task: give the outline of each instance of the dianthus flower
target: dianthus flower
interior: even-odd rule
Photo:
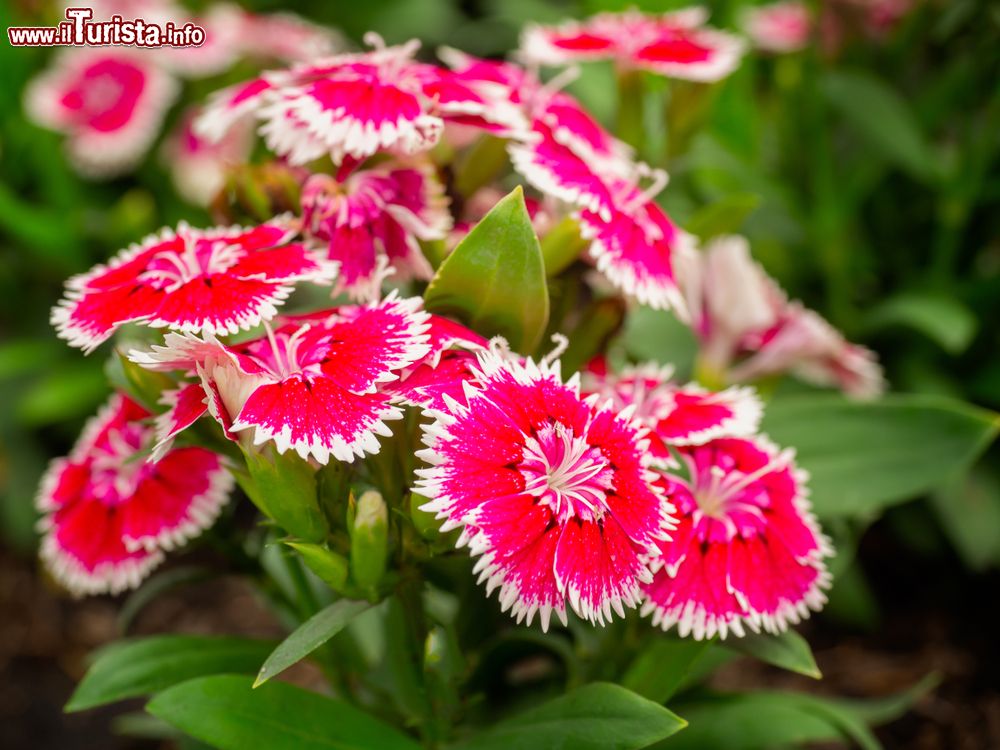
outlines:
[[[498,588],[501,608],[530,623],[536,613],[546,629],[553,612],[565,622],[567,604],[582,618],[602,624],[639,602],[640,584],[651,580],[649,557],[658,555],[672,525],[671,508],[654,484],[644,432],[626,413],[619,414],[579,395],[578,379],[562,383],[557,365],[515,362],[496,349],[478,355],[474,385],[465,385],[465,404],[445,397],[446,409],[435,413],[436,421],[424,427],[426,449],[417,454],[431,465],[419,471],[415,491],[431,500],[422,507],[444,520],[442,530],[464,527],[459,542],[479,558],[474,568],[489,593]]]
[[[378,437],[392,434],[384,422],[403,417],[392,396],[378,390],[380,385],[398,379],[400,371],[421,359],[428,352],[427,315],[419,310],[420,298],[400,299],[394,295],[365,306],[344,306],[313,314],[278,319],[265,336],[241,344],[225,345],[208,335],[202,338],[192,335],[167,334],[164,346],[155,345],[148,351],[131,351],[131,360],[152,370],[197,372],[205,395],[198,416],[191,416],[199,407],[192,394],[186,400],[176,397],[177,412],[159,438],[167,441],[177,432],[172,426],[190,423],[207,410],[233,438],[245,431],[254,445],[272,442],[280,454],[292,449],[299,455],[326,465],[330,457],[347,462],[379,450]]]
[[[191,110],[183,115],[177,127],[163,145],[163,161],[170,170],[176,190],[183,198],[197,205],[207,206],[224,186],[227,170],[246,161],[250,154],[253,133],[244,123],[229,130],[221,141],[211,142],[197,135],[192,128],[193,121],[197,116],[197,110]]]
[[[451,228],[451,217],[443,187],[434,174],[431,165],[415,162],[411,164],[389,164],[354,172],[341,182],[327,175],[314,175],[305,183],[302,198],[304,232],[307,236],[324,244],[330,259],[340,264],[339,285],[361,299],[377,296],[384,270],[391,266],[396,279],[429,279],[434,271],[420,248],[419,241],[443,239]]]
[[[809,42],[813,26],[810,12],[804,3],[797,0],[783,0],[772,4],[747,8],[743,15],[743,27],[750,39],[757,48],[768,52],[779,53],[789,53],[804,49]]]
[[[43,514],[41,554],[53,576],[75,594],[115,593],[137,585],[163,558],[163,553],[194,537],[213,523],[232,490],[233,480],[221,457],[200,447],[185,447],[168,451],[157,464],[145,462],[145,452],[154,438],[149,413],[126,396],[117,393],[88,423],[69,456],[54,460],[43,478],[36,505]]]
[[[689,8],[660,15],[648,15],[633,10],[620,13],[601,13],[583,21],[570,21],[557,26],[528,26],[522,36],[520,54],[526,61],[546,65],[563,65],[592,60],[613,60],[620,70],[641,69],[669,77],[704,82],[717,81],[730,73],[738,66],[743,50],[743,43],[738,37],[705,26],[706,12],[701,8]]]
[[[91,352],[123,324],[134,322],[188,332],[227,334],[249,329],[274,316],[297,282],[329,283],[336,276],[337,265],[316,256],[299,243],[288,242],[297,232],[289,220],[279,218],[253,228],[226,228],[196,229],[182,222],[175,231],[167,228],[124,250],[109,261],[67,281],[65,297],[53,311],[52,320],[60,336],[76,346]]]
[[[25,107],[29,117],[44,126],[67,134],[67,147],[71,161],[83,173],[99,177],[119,174],[135,165],[147,151],[155,138],[166,111],[176,95],[177,85],[172,77],[140,54],[124,48],[71,48],[60,53],[51,67],[28,85],[25,95]]]
[[[702,445],[677,447],[686,477],[664,474],[661,480],[680,517],[673,542],[665,548],[653,581],[643,585],[645,597],[641,612],[652,615],[653,623],[666,630],[676,625],[680,635],[699,639],[732,634],[743,637],[746,629],[778,633],[821,608],[826,599],[823,591],[831,582],[823,559],[833,555],[829,542],[821,532],[806,499],[805,473],[795,467],[792,450],[780,451],[764,437],[747,438],[721,438]]]
[[[693,256],[685,273],[685,289],[696,335],[701,339],[703,364],[734,383],[789,372],[817,385],[838,387],[850,396],[865,398],[877,396],[885,388],[882,371],[874,354],[864,347],[849,343],[842,334],[815,312],[807,309],[798,302],[789,300],[780,288],[751,257],[747,241],[742,236],[716,238],[700,256]]]

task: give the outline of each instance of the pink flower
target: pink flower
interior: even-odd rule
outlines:
[[[581,617],[600,624],[638,603],[641,582],[650,582],[649,555],[657,555],[671,525],[671,508],[654,485],[642,430],[628,418],[580,397],[577,379],[563,385],[557,365],[513,362],[496,351],[479,353],[475,386],[465,385],[465,405],[445,397],[447,410],[436,413],[436,422],[424,427],[426,449],[417,454],[431,465],[419,471],[415,492],[432,499],[422,507],[444,520],[442,530],[465,527],[458,544],[466,544],[478,559],[475,568],[489,593],[499,587],[501,608],[530,623],[537,612],[545,630],[554,611],[565,623],[566,603]]]
[[[402,300],[393,295],[364,307],[344,306],[313,314],[279,319],[264,337],[235,345],[223,345],[210,335],[200,338],[192,335],[167,334],[164,345],[130,353],[131,360],[149,369],[196,371],[204,388],[205,406],[233,438],[245,432],[255,446],[272,442],[280,454],[292,449],[302,457],[326,464],[331,457],[347,462],[379,450],[378,436],[392,435],[384,422],[402,418],[402,411],[393,404],[393,397],[378,390],[381,385],[397,379],[401,371],[428,353],[427,315],[419,310],[420,298]]]
[[[692,315],[694,332],[701,339],[703,364],[734,382],[756,379],[763,376],[790,372],[818,385],[838,387],[849,395],[860,398],[875,397],[884,390],[884,377],[874,354],[866,348],[847,342],[842,335],[819,315],[794,301],[790,302],[780,288],[751,257],[747,241],[742,236],[716,238],[701,255],[689,258],[683,275],[686,280],[685,292]]]
[[[457,78],[450,70],[414,61],[419,44],[415,40],[400,46],[386,47],[378,36],[370,33],[366,38],[375,48],[369,52],[340,55],[269,74],[221,92],[211,101],[198,128],[205,137],[218,138],[235,121],[251,113],[264,122],[259,129],[271,149],[294,164],[302,164],[328,154],[338,164],[348,158],[357,162],[381,151],[409,155],[429,149],[438,141],[446,119],[465,124],[494,125],[500,133],[522,126],[523,117],[517,107],[488,95],[483,86],[474,86]]]
[[[805,48],[809,41],[812,31],[812,19],[809,10],[804,3],[797,0],[784,0],[767,5],[747,8],[743,17],[743,27],[755,46],[762,50],[775,53],[785,53],[794,52]]]
[[[176,95],[176,82],[166,73],[139,54],[125,49],[113,48],[72,48],[61,53],[51,68],[30,83],[26,90],[25,105],[29,117],[44,126],[68,134],[67,146],[71,160],[80,171],[92,176],[109,176],[120,173],[134,166],[149,148],[156,136],[165,113]]]
[[[650,196],[659,186],[645,192],[628,180],[616,179],[607,184],[613,202],[601,212],[585,209],[577,213],[582,238],[591,241],[588,252],[600,271],[618,288],[628,295],[656,309],[672,309],[682,319],[687,319],[687,310],[683,296],[678,286],[674,259],[680,254],[694,254],[696,245],[694,238],[676,225]]]
[[[530,131],[508,145],[512,165],[532,186],[549,196],[597,213],[609,220],[616,199],[611,184],[619,180],[635,179],[639,168],[632,162],[630,149],[607,133],[570,95],[559,92],[534,104]]]
[[[429,322],[429,351],[425,356],[402,371],[399,379],[381,386],[383,391],[396,397],[404,404],[425,409],[442,410],[446,409],[445,395],[459,403],[465,403],[465,383],[475,383],[477,358],[476,353],[486,350],[488,343],[485,338],[462,325],[437,315],[431,315]]]
[[[207,206],[224,186],[227,171],[234,166],[245,162],[249,156],[252,144],[253,134],[245,121],[230,129],[220,142],[211,142],[197,135],[193,129],[193,121],[198,115],[197,110],[191,110],[183,115],[177,127],[164,144],[163,151],[163,160],[171,171],[175,187],[181,196],[194,204]]]
[[[591,362],[583,372],[583,394],[596,393],[602,401],[609,400],[615,409],[633,408],[637,421],[649,428],[650,452],[663,467],[672,463],[668,446],[699,445],[720,437],[750,437],[756,433],[762,416],[762,404],[752,389],[745,387],[732,387],[720,392],[709,391],[695,384],[682,385],[672,381],[672,368],[650,364],[625,368],[619,375],[609,373],[602,357]]]
[[[54,460],[43,479],[36,505],[43,514],[41,553],[51,573],[75,594],[115,593],[136,586],[163,558],[163,552],[185,543],[213,523],[227,499],[234,482],[221,457],[202,448],[190,447],[171,450],[155,465],[140,457],[153,438],[148,412],[122,394],[117,394],[91,419],[69,457]]]
[[[343,46],[343,41],[331,30],[312,23],[294,14],[283,12],[267,14],[256,14],[241,10],[241,18],[237,25],[239,48],[243,54],[256,58],[270,58],[292,62],[299,61],[304,62],[331,54]]]
[[[723,438],[702,445],[678,448],[687,476],[662,475],[669,499],[676,504],[681,518],[672,543],[664,549],[654,581],[643,586],[646,599],[641,612],[653,615],[653,623],[667,629],[676,625],[681,636],[691,635],[696,639],[745,635],[744,626],[754,631],[780,632],[822,607],[831,580],[823,559],[833,555],[829,542],[819,529],[806,498],[805,474],[794,466],[792,450],[780,451],[761,436],[753,439]]]
[[[743,50],[743,43],[738,37],[704,26],[706,14],[702,8],[690,8],[657,16],[630,11],[622,13],[601,13],[583,21],[570,21],[558,26],[529,26],[521,38],[521,56],[527,61],[545,65],[565,65],[581,61],[612,59],[621,70],[642,69],[668,77],[705,82],[716,81],[728,75],[738,66]]]
[[[385,268],[391,266],[397,279],[430,279],[434,271],[420,248],[419,241],[443,239],[451,228],[451,219],[444,190],[429,164],[415,162],[408,165],[387,164],[353,173],[341,183],[328,175],[314,175],[306,182],[302,197],[304,231],[307,236],[326,245],[329,258],[340,265],[339,284],[357,298],[377,297]]]
[[[274,316],[297,282],[329,283],[336,275],[336,264],[315,258],[300,244],[287,242],[296,232],[286,220],[278,219],[254,228],[227,228],[195,229],[182,222],[176,232],[166,229],[119,253],[106,265],[100,265],[67,281],[67,293],[51,315],[60,337],[90,353],[122,325],[131,322],[189,332],[204,332],[222,335],[247,330]]]

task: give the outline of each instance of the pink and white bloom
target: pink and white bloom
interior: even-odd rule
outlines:
[[[401,371],[428,354],[427,314],[420,311],[420,298],[400,299],[393,294],[381,301],[364,306],[344,306],[313,314],[280,319],[261,338],[235,345],[224,345],[211,336],[168,334],[163,346],[154,345],[149,351],[132,351],[129,359],[152,370],[197,371],[204,391],[205,408],[217,419],[230,436],[240,438],[244,433],[254,446],[272,442],[280,454],[292,449],[299,455],[326,465],[331,457],[347,462],[379,451],[378,437],[392,435],[385,422],[402,418],[402,412],[379,387],[397,379]]]
[[[874,353],[863,347],[847,342],[842,335],[818,314],[787,298],[781,289],[751,257],[748,243],[744,237],[730,236],[713,239],[701,255],[688,258],[682,275],[694,331],[702,343],[701,354],[703,365],[734,383],[787,372],[819,385],[838,387],[850,396],[868,398],[879,395],[885,388],[883,375]]]
[[[646,70],[669,77],[702,82],[716,81],[730,74],[738,65],[744,49],[742,40],[733,35],[705,26],[707,15],[704,9],[695,7],[660,15],[647,15],[633,10],[620,13],[602,13],[582,21],[569,21],[557,26],[530,25],[522,36],[520,54],[525,61],[545,65],[564,65],[591,60],[613,60],[620,70]]]
[[[339,288],[347,289],[356,299],[377,298],[384,270],[391,267],[397,279],[430,279],[434,271],[420,248],[419,241],[444,239],[451,228],[451,217],[443,187],[434,174],[431,164],[415,162],[411,164],[387,164],[353,173],[342,182],[327,175],[312,175],[303,187],[302,202],[304,233],[311,239],[324,245],[329,258],[340,265]]]
[[[553,612],[565,623],[567,603],[580,617],[602,624],[639,602],[640,584],[651,581],[650,556],[658,555],[672,525],[671,508],[655,485],[642,430],[627,413],[619,414],[579,395],[578,378],[563,384],[557,364],[512,361],[496,349],[479,354],[474,385],[465,384],[465,404],[443,397],[448,409],[433,413],[436,421],[424,427],[425,449],[417,454],[431,465],[419,471],[415,491],[431,500],[422,507],[444,521],[442,530],[464,527],[458,545],[467,545],[478,559],[475,568],[489,593],[498,588],[501,608],[530,623],[536,613],[546,630]]]
[[[170,169],[175,187],[182,197],[198,205],[207,206],[224,186],[227,172],[234,166],[245,162],[249,156],[253,140],[253,134],[248,122],[242,121],[228,131],[220,141],[212,142],[195,134],[193,123],[198,114],[196,110],[191,110],[184,115],[177,127],[163,145],[163,160]]]
[[[297,230],[288,219],[280,218],[253,228],[227,228],[195,229],[182,222],[175,231],[167,228],[120,252],[108,262],[66,281],[67,293],[51,315],[59,335],[72,345],[90,352],[127,323],[222,335],[249,329],[274,316],[297,282],[330,283],[336,274],[336,264],[315,256],[301,244],[289,242]]]
[[[82,173],[97,177],[113,176],[133,167],[149,149],[177,92],[177,85],[172,77],[142,55],[123,48],[83,48],[68,49],[59,54],[51,67],[28,85],[25,95],[25,106],[28,116],[41,125],[68,134],[67,147],[71,161]]]
[[[329,55],[344,47],[344,41],[332,30],[310,22],[292,13],[284,12],[265,14],[256,14],[241,10],[241,17],[237,25],[239,49],[245,56],[257,58],[268,58],[291,62],[305,62]]]
[[[664,474],[662,481],[681,518],[672,543],[665,548],[653,581],[643,585],[645,600],[641,609],[665,630],[677,626],[679,634],[697,639],[745,635],[746,631],[778,633],[823,607],[831,580],[824,561],[833,554],[829,541],[821,532],[808,504],[805,473],[796,467],[792,450],[780,451],[764,438],[723,438],[705,444],[678,448],[687,477]]]
[[[703,444],[721,437],[749,437],[757,433],[764,408],[754,391],[747,387],[732,387],[715,393],[693,383],[682,385],[672,380],[673,368],[647,364],[626,368],[618,374],[608,372],[605,360],[600,358],[591,362],[583,372],[583,394],[597,394],[603,402],[609,399],[615,409],[633,408],[636,419],[649,428],[650,452],[663,468],[672,464],[669,447]]]
[[[268,74],[221,92],[209,105],[198,130],[207,137],[216,138],[241,117],[252,114],[262,121],[260,131],[270,148],[293,164],[302,164],[328,154],[338,165],[346,159],[360,161],[381,151],[404,155],[425,151],[437,143],[447,119],[464,124],[495,125],[500,132],[519,129],[524,122],[519,108],[486,93],[485,85],[475,86],[461,80],[447,69],[417,62],[414,56],[420,44],[415,40],[403,45],[387,47],[377,35],[369,34],[366,38],[375,48],[368,52],[338,55]]]
[[[778,53],[790,53],[803,49],[808,45],[813,29],[812,17],[807,5],[799,0],[783,0],[767,5],[750,7],[745,10],[742,21],[745,32],[757,48],[767,52]]]
[[[429,351],[425,356],[402,371],[398,380],[385,384],[381,390],[396,397],[404,404],[425,409],[443,410],[447,408],[445,395],[459,403],[465,402],[465,383],[475,383],[478,352],[486,351],[488,344],[487,339],[458,323],[437,315],[431,315],[429,320],[428,339]]]
[[[169,550],[194,537],[213,523],[232,490],[233,480],[221,457],[203,448],[189,447],[171,450],[155,465],[141,459],[153,438],[149,412],[123,395],[117,393],[88,423],[70,455],[53,461],[43,479],[36,503],[43,514],[41,555],[52,575],[75,594],[117,593],[136,586],[163,558],[163,550]]]
[[[687,306],[677,280],[676,259],[678,255],[689,255],[696,251],[696,239],[675,225],[652,197],[665,182],[665,174],[660,183],[646,192],[627,180],[616,179],[607,184],[613,202],[599,211],[585,209],[577,213],[582,238],[590,241],[589,254],[601,272],[621,291],[656,309],[672,309],[682,321],[688,318]]]

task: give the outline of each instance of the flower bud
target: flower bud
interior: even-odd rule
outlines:
[[[367,490],[358,498],[353,519],[350,524],[351,543],[350,558],[353,581],[371,597],[385,574],[388,548],[388,511],[381,494],[375,490]]]
[[[342,555],[331,550],[324,545],[299,542],[288,541],[284,543],[299,553],[307,567],[336,592],[344,594],[349,572],[349,564],[347,559]]]

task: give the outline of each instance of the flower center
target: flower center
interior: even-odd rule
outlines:
[[[139,276],[140,280],[151,283],[158,288],[171,292],[198,277],[224,273],[244,255],[243,249],[237,245],[232,245],[222,239],[215,240],[189,239],[185,238],[183,251],[179,253],[173,250],[166,250],[153,256],[144,272]]]
[[[106,444],[96,447],[91,465],[94,495],[108,505],[117,505],[129,499],[134,493],[139,483],[147,472],[148,466],[144,456],[137,455],[149,434],[149,430],[139,425],[127,425],[117,429],[111,429],[106,436]]]
[[[519,469],[525,481],[525,492],[538,498],[540,503],[550,508],[561,524],[574,517],[589,521],[600,519],[607,510],[606,493],[612,486],[612,468],[600,450],[588,444],[583,436],[574,436],[570,429],[558,423],[542,427],[535,436],[527,440]]]
[[[790,454],[786,451],[775,456],[764,465],[751,472],[744,472],[734,468],[727,470],[714,463],[700,466],[689,454],[682,454],[691,476],[692,494],[702,514],[710,518],[725,519],[734,512],[743,511],[759,516],[763,505],[767,502],[765,489],[758,486],[759,481],[765,476],[786,466],[790,460]]]

